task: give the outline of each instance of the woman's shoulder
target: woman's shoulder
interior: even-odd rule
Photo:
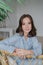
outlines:
[[[33,39],[37,39],[37,36],[32,36],[34,37],[30,37]]]
[[[14,36],[15,37],[20,37],[20,34],[19,33],[15,33]]]
[[[15,33],[12,37],[13,38],[18,38],[19,39],[21,37],[19,33]]]
[[[37,42],[38,41],[37,36],[33,36],[35,37],[31,37],[32,41]]]

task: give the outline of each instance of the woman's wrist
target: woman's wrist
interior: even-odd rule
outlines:
[[[25,54],[28,55],[33,55],[34,54],[33,50],[26,50]]]

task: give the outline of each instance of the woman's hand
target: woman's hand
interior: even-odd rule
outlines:
[[[17,55],[18,56],[21,58],[25,58],[26,55],[32,55],[33,53],[33,51],[31,50],[19,49],[17,48],[15,51],[15,52]]]
[[[18,47],[15,51],[17,55],[18,56],[22,59],[25,58],[24,50],[22,49],[18,49]]]

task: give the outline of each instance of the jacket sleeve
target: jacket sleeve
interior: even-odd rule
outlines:
[[[0,50],[5,50],[12,53],[15,49],[16,47],[15,48],[15,43],[18,39],[18,35],[16,33],[15,35],[7,39],[0,41]],[[13,45],[14,43],[14,47]]]
[[[33,47],[34,55],[37,56],[42,54],[42,48],[41,43],[39,43],[36,37],[33,37],[32,41],[33,43]]]

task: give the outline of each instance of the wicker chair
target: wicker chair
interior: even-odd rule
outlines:
[[[9,65],[8,58],[7,56],[17,56],[6,51],[0,50],[0,65]],[[39,59],[42,59],[42,65],[43,65],[43,55],[38,56],[35,58]],[[26,58],[32,58],[34,56],[30,55],[27,55]],[[17,65],[15,59],[14,61],[15,65]],[[22,64],[20,65],[23,65],[23,61]],[[12,65],[14,64],[9,64]],[[31,61],[29,62],[31,63]],[[30,64],[30,65],[31,65],[32,64]]]

